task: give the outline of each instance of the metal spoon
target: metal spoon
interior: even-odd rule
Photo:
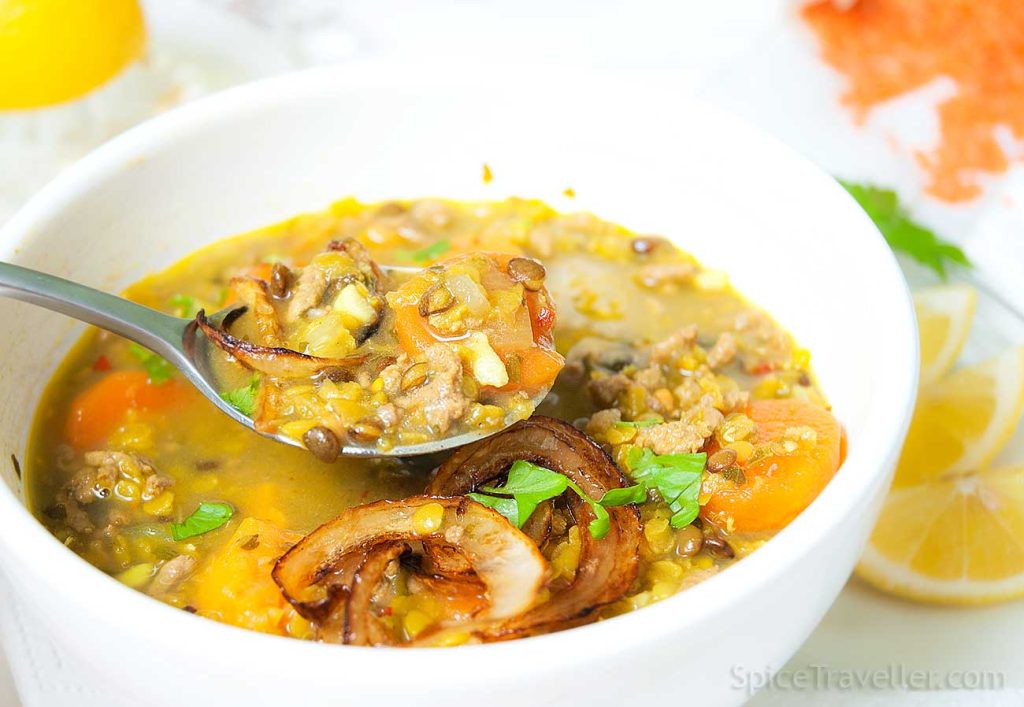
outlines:
[[[102,328],[135,342],[168,360],[208,399],[220,410],[237,422],[264,436],[289,445],[303,447],[299,441],[283,435],[255,430],[254,421],[226,402],[220,395],[222,389],[212,368],[210,353],[219,350],[200,330],[193,319],[178,318],[92,288],[54,276],[12,264],[0,262],[0,295],[42,307]],[[343,446],[340,455],[345,456],[376,457],[395,457],[416,456],[442,452],[482,439],[504,428],[483,431],[467,432],[423,443],[397,446],[383,450],[373,446]],[[212,324],[219,327],[227,317],[235,317],[242,307],[229,307],[207,317]],[[416,269],[383,266],[385,273],[408,274]],[[545,388],[533,398],[534,407],[547,395]],[[506,419],[506,427],[516,420]]]

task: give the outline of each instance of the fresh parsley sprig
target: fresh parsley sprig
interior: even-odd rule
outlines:
[[[912,220],[900,203],[895,191],[869,185],[853,183],[839,179],[839,183],[848,191],[873,221],[892,249],[903,253],[936,272],[944,280],[947,276],[947,266],[972,267],[970,261],[959,247],[938,237],[935,233]]]
[[[627,461],[631,477],[646,489],[653,489],[659,494],[673,512],[670,521],[672,527],[681,528],[692,523],[699,513],[699,496],[707,455],[703,453],[689,454],[657,455],[651,449],[634,447],[628,452]]]
[[[588,524],[588,530],[594,538],[600,539],[606,536],[610,528],[610,517],[606,508],[587,494],[575,483],[561,474],[524,460],[517,460],[511,467],[505,484],[499,487],[491,486],[480,487],[480,493],[466,494],[472,499],[501,513],[515,526],[521,528],[531,516],[540,503],[555,498],[570,489],[589,505],[596,517]]]

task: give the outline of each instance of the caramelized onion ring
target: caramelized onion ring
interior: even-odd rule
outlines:
[[[480,617],[487,620],[508,619],[525,611],[533,604],[547,572],[547,563],[533,542],[498,513],[466,498],[446,498],[420,496],[398,501],[382,501],[348,509],[337,518],[325,524],[306,537],[279,559],[272,574],[284,595],[303,616],[320,624],[337,615],[340,602],[347,602],[362,581],[358,568],[349,584],[331,581],[352,562],[353,553],[366,553],[364,564],[373,561],[378,580],[387,562],[378,562],[383,546],[412,541],[438,542],[456,547],[469,561],[476,576],[486,588],[489,605]],[[443,509],[441,523],[429,533],[416,532],[414,518],[416,511],[429,504],[439,504]],[[369,602],[360,599],[360,607],[353,602],[349,616],[369,616]],[[370,593],[377,583],[368,575],[365,583]]]
[[[255,343],[262,346],[275,347],[280,346],[283,336],[282,330],[269,294],[266,281],[250,277],[234,277],[230,282],[230,287],[240,303],[244,305],[252,315],[255,329]]]
[[[486,439],[458,450],[440,468],[426,490],[428,494],[463,495],[502,476],[515,461],[522,459],[561,473],[580,486],[591,498],[600,499],[608,490],[625,486],[625,479],[611,458],[590,438],[565,422],[541,416],[535,416]],[[581,550],[577,572],[571,585],[521,616],[483,630],[485,637],[500,638],[548,630],[587,616],[596,608],[619,599],[627,592],[638,573],[641,529],[638,512],[633,506],[609,507],[610,530],[602,540],[595,539],[585,529],[594,516],[589,506],[573,494],[567,494],[568,504],[581,531]],[[440,566],[453,569],[450,556],[430,558]],[[424,550],[431,552],[429,543]]]
[[[387,567],[411,548],[404,541],[381,546],[364,556],[354,576],[348,600],[342,613],[343,632],[339,635],[336,630],[325,630],[323,625],[317,624],[317,637],[325,642],[355,645],[390,645],[395,641],[374,613],[373,600],[378,587],[382,584]],[[337,622],[337,613],[327,622],[328,626]]]
[[[196,316],[196,324],[212,342],[249,368],[273,377],[282,378],[298,378],[314,376],[326,368],[339,367],[351,367],[357,365],[366,359],[366,354],[357,354],[341,358],[327,358],[315,357],[282,347],[264,347],[235,337],[220,328],[216,327],[209,322],[204,311],[200,310]]]

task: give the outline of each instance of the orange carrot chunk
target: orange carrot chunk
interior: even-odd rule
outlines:
[[[817,405],[798,399],[752,401],[747,412],[757,427],[750,441],[755,449],[750,459],[736,461],[745,479],[737,484],[734,476],[721,473],[706,473],[701,493],[709,498],[701,511],[702,518],[720,527],[737,532],[773,531],[784,527],[814,500],[835,473],[841,462],[842,430],[834,415]],[[711,453],[719,450],[714,443]]]
[[[154,411],[171,408],[181,404],[187,394],[186,385],[177,380],[170,380],[158,385],[151,384],[145,371],[132,370],[112,372],[81,393],[72,401],[71,408],[65,427],[65,436],[71,445],[79,449],[94,447],[103,443],[123,422],[129,410]]]

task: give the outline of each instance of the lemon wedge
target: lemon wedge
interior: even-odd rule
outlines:
[[[887,499],[881,516],[857,569],[859,576],[884,591],[915,600],[947,604],[983,604],[1024,596],[1024,466],[944,476],[922,485],[893,490]]]
[[[1024,348],[1016,348],[986,362],[957,370],[936,384],[923,387],[892,488],[857,569],[857,575],[882,590],[911,599],[945,604],[981,604],[1024,595],[1024,466],[990,469],[986,467],[1018,427],[1024,407]]]
[[[951,370],[966,341],[973,318],[977,299],[976,291],[968,285],[957,284],[925,288],[914,292],[914,302],[919,329],[921,356],[921,369],[920,380],[922,385],[929,385],[938,381]]]
[[[911,486],[953,473],[969,472],[986,467],[1013,434],[1024,410],[1024,347],[1012,349],[983,363],[958,369],[938,383],[922,387],[896,473],[893,488]]]
[[[142,54],[147,39],[142,11],[137,0],[0,0],[0,109],[17,109],[47,106],[74,99],[96,88],[120,72],[124,67]]]

